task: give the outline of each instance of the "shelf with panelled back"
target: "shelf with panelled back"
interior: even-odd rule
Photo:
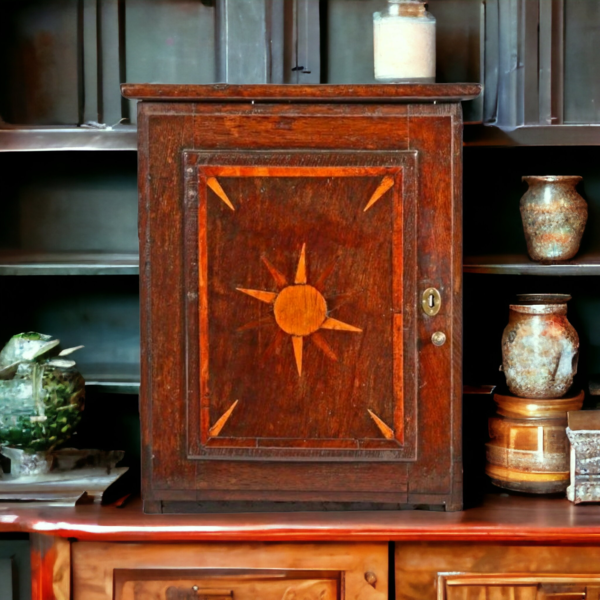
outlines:
[[[253,45],[239,52],[243,39],[232,20],[227,38],[216,14],[226,3],[214,1],[63,3],[8,0],[1,6],[0,59],[5,75],[0,83],[0,174],[3,184],[4,215],[0,229],[0,280],[10,292],[0,336],[4,340],[21,329],[41,329],[58,336],[65,345],[86,345],[77,358],[92,393],[138,393],[139,371],[136,106],[119,95],[119,84],[128,81],[176,83],[251,82],[259,80],[293,83],[373,83],[371,15],[386,3],[380,0],[349,4],[346,0],[328,0],[310,14],[318,2],[307,2],[308,21],[296,20],[299,35],[295,48],[313,64],[312,72],[296,69],[299,54],[288,53],[285,36],[265,44],[265,31],[277,31],[276,20],[286,21],[290,15],[276,13],[247,15],[243,31],[252,33]],[[575,296],[569,310],[582,338],[582,381],[587,382],[600,368],[595,332],[596,278],[599,271],[597,175],[600,118],[593,36],[585,34],[600,21],[599,8],[592,3],[565,2],[566,12],[548,11],[543,1],[511,6],[501,1],[433,0],[429,3],[438,25],[438,81],[474,81],[485,83],[485,94],[465,105],[464,193],[465,241],[465,383],[485,383],[490,390],[498,382],[499,336],[507,318],[507,305],[515,291],[568,291]],[[584,176],[582,193],[590,205],[590,219],[580,255],[565,265],[540,265],[527,259],[518,212],[518,198],[523,194],[522,174],[576,173]],[[517,43],[523,68],[515,73],[498,69],[510,54],[509,38]],[[512,14],[513,10],[523,25],[514,40],[502,30]],[[256,66],[267,52],[270,71],[264,73]],[[246,10],[250,0],[238,2],[237,12]],[[486,428],[482,419],[472,427]]]

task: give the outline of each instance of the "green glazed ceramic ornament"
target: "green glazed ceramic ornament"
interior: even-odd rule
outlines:
[[[51,450],[70,438],[79,422],[84,405],[85,387],[84,379],[75,367],[76,362],[63,358],[81,347],[60,350],[60,341],[48,335],[32,332],[14,335],[0,352],[0,445],[36,452]]]

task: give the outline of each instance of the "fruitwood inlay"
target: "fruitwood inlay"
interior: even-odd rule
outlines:
[[[394,179],[390,176],[386,176],[382,181],[378,188],[374,192],[364,209],[364,213],[375,204],[394,184]]]
[[[306,244],[303,243],[293,285],[287,285],[287,279],[263,256],[263,261],[267,266],[277,285],[284,285],[279,293],[238,288],[239,291],[268,304],[273,304],[274,319],[281,330],[292,337],[292,342],[298,375],[302,375],[303,354],[304,338],[316,333],[320,329],[329,329],[342,331],[363,332],[361,329],[329,317],[327,301],[317,289],[307,283],[306,264]],[[337,361],[337,357],[322,336],[317,339],[316,345],[328,357]],[[242,326],[239,330],[245,330],[251,328],[249,324],[256,323],[259,327],[265,320],[258,320]]]
[[[372,411],[368,409],[369,414],[383,435],[387,439],[394,439],[394,432],[392,428],[391,428],[385,423]]]
[[[217,195],[231,210],[235,211],[235,209],[225,192],[215,177],[208,177],[207,182],[208,187],[214,191]]]
[[[224,426],[234,410],[239,401],[240,400],[236,400],[231,406],[217,421],[209,430],[210,435],[215,437],[219,435]]]

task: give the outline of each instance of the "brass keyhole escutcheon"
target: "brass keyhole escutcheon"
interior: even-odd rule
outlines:
[[[441,296],[439,291],[435,288],[432,287],[425,290],[422,295],[421,305],[424,312],[429,316],[434,316],[438,314],[440,310],[441,306]]]

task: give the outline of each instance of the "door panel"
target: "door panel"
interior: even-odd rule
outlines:
[[[197,291],[198,305],[188,304],[188,371],[191,409],[188,424],[191,458],[242,457],[252,459],[271,458],[401,460],[415,459],[415,380],[416,348],[414,314],[416,255],[414,152],[363,153],[359,156],[314,152],[210,153],[186,152],[187,197],[197,196],[197,204],[189,202],[185,217],[187,239],[198,239],[197,247],[187,247],[191,267],[186,288]]]

